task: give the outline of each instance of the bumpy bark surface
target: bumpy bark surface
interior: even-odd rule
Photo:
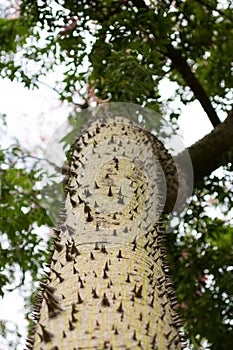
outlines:
[[[38,321],[34,336],[28,339],[28,347],[35,350],[120,349],[182,349],[179,332],[180,320],[174,309],[175,303],[171,283],[167,276],[162,245],[163,235],[160,228],[159,217],[164,200],[164,186],[165,180],[161,166],[165,169],[170,162],[170,177],[175,176],[175,171],[171,171],[171,158],[157,139],[146,131],[119,117],[96,121],[75,141],[67,183],[65,205],[61,219],[62,223],[56,232],[57,236],[47,282],[43,283],[38,307],[35,311],[35,316]]]

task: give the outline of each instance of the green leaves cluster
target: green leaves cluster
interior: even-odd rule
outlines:
[[[232,173],[226,171],[221,180],[217,176],[212,176],[205,181],[205,187],[196,189],[188,210],[179,227],[174,233],[169,235],[167,243],[168,247],[168,259],[170,263],[172,276],[175,283],[179,305],[179,310],[183,316],[186,322],[185,328],[191,342],[195,348],[200,349],[204,339],[208,339],[209,348],[219,350],[226,350],[230,348],[232,343],[232,333],[233,277],[232,257],[233,251],[233,235],[232,218],[233,206]]]
[[[52,224],[46,213],[39,188],[39,184],[43,173],[39,165],[39,160],[35,159],[28,151],[24,149],[16,141],[9,146],[0,149],[0,252],[0,297],[18,288],[22,291],[27,288],[30,280],[31,285],[30,289],[34,291],[35,287],[34,283],[42,276],[42,264],[48,261],[49,252],[47,250],[50,244],[45,234],[41,236],[38,232],[40,227],[48,232],[48,228]],[[0,327],[0,333],[2,346],[11,349],[16,349],[20,341],[21,335],[18,329],[18,325],[1,318]],[[29,295],[25,292],[25,304],[29,306]],[[27,280],[27,287],[24,285]]]
[[[26,159],[30,159],[30,155],[18,145],[15,144],[0,151],[0,176],[1,180],[0,187],[0,210],[1,214],[0,229],[1,236],[0,241],[0,253],[1,257],[0,276],[0,294],[2,297],[7,288],[14,288],[15,283],[19,280],[19,270],[21,275],[19,285],[23,285],[26,272],[29,272],[34,280],[38,279],[39,271],[45,258],[43,249],[44,247],[43,239],[36,233],[37,228],[43,225],[52,225],[43,207],[40,192],[35,185],[40,181],[40,172],[36,163],[31,161],[29,168],[25,163]]]
[[[180,47],[190,61],[200,82],[204,86],[207,91],[209,96],[212,97],[215,102],[219,101],[219,97],[224,97],[232,86],[233,81],[230,73],[231,69],[232,60],[229,53],[229,48],[232,47],[233,41],[232,37],[233,33],[232,24],[232,10],[228,7],[220,9],[220,5],[218,1],[188,1],[184,2],[180,1],[179,7],[183,16],[179,16],[178,23],[180,42]],[[224,106],[221,103],[221,108]]]
[[[232,85],[231,66],[232,57],[230,48],[232,44],[232,12],[229,5],[224,7],[217,1],[191,1],[179,0],[174,4],[169,1],[159,2],[148,8],[138,8],[133,4],[141,3],[136,1],[56,1],[32,1],[22,0],[20,17],[12,20],[4,18],[0,19],[0,33],[1,51],[9,54],[15,53],[17,49],[22,48],[21,57],[19,64],[14,56],[2,57],[1,68],[1,76],[8,76],[24,82],[26,86],[36,86],[38,77],[44,76],[58,65],[64,66],[64,78],[55,85],[63,100],[75,101],[77,93],[83,96],[84,100],[88,99],[86,84],[94,88],[95,94],[100,98],[112,97],[112,101],[136,102],[159,111],[161,103],[158,86],[160,80],[166,77],[177,82],[179,86],[178,90],[183,96],[182,100],[186,102],[193,99],[192,91],[187,92],[187,83],[179,73],[173,69],[173,63],[169,58],[169,44],[179,50],[180,54],[186,59],[210,97],[222,109],[229,104],[229,98],[227,94]],[[31,72],[29,67],[31,62],[38,62],[35,71]]]

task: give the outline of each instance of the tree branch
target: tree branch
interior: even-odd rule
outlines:
[[[226,165],[229,161],[226,156],[230,149],[233,148],[233,107],[225,121],[216,127],[213,131],[197,142],[188,148],[189,153],[192,161],[193,170],[194,174],[194,185],[196,185],[202,181],[204,177],[209,175],[215,170],[222,165]],[[179,159],[182,155],[178,155],[177,158]]]
[[[138,8],[138,9],[143,8],[147,9],[148,7],[143,0],[132,0],[132,2],[134,5],[134,6]]]
[[[60,94],[60,92],[54,87],[53,87],[45,82],[42,81],[38,79],[37,81],[38,83],[43,85],[57,93],[59,96]]]
[[[221,123],[220,119],[219,119],[215,110],[212,105],[208,96],[204,88],[200,83],[188,64],[186,59],[183,56],[180,50],[175,48],[170,44],[165,45],[166,51],[162,53],[167,56],[171,60],[174,67],[181,75],[184,81],[190,88],[193,92],[195,96],[198,100],[209,118],[211,122],[214,127]],[[133,4],[138,8],[148,9],[148,6],[141,0],[132,0]]]
[[[225,13],[223,9],[223,12],[222,10],[217,8],[213,8],[210,4],[202,0],[194,0],[198,3],[205,7],[211,11],[214,11],[218,13],[222,16],[230,20],[232,20],[232,18]]]
[[[221,122],[216,113],[205,90],[198,80],[194,73],[192,71],[186,60],[182,55],[180,50],[174,48],[170,43],[166,45],[167,52],[166,54],[168,58],[170,58],[174,67],[181,75],[183,79],[193,92],[195,96],[199,101],[214,127],[221,123]]]

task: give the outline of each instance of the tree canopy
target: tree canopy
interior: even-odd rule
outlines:
[[[58,93],[62,101],[68,101],[73,107],[71,118],[76,118],[77,112],[87,107],[93,102],[97,104],[106,101],[135,103],[153,110],[164,116],[175,127],[182,111],[173,104],[174,100],[189,106],[193,100],[198,100],[214,128],[212,133],[189,149],[193,161],[195,185],[189,208],[179,225],[167,238],[167,253],[172,277],[175,283],[180,310],[185,322],[185,332],[193,349],[199,349],[205,346],[209,349],[229,349],[232,343],[232,293],[233,289],[232,268],[232,202],[233,118],[231,110],[233,80],[232,76],[233,18],[231,1],[205,0],[148,1],[138,0],[64,1],[23,0],[19,1],[6,1],[0,8],[0,77],[23,82],[27,88],[37,88],[45,79],[47,74],[60,67],[62,72],[52,88]],[[18,266],[21,272],[21,286],[26,272],[30,273],[33,281],[37,280],[41,264],[46,261],[47,249],[36,232],[39,226],[52,224],[43,207],[40,192],[37,185],[41,176],[40,162],[32,160],[30,153],[17,144],[0,149],[1,198],[0,251],[0,291],[2,297],[7,289],[11,288]],[[176,83],[176,90],[173,98],[163,99],[160,93],[160,82],[165,79]],[[212,172],[221,166],[221,173]],[[6,331],[2,320],[2,335]]]

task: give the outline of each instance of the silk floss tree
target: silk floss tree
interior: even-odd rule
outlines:
[[[35,350],[122,349],[180,349],[184,347],[181,332],[182,321],[176,311],[176,301],[172,285],[168,275],[163,243],[165,232],[164,214],[178,208],[190,188],[182,161],[187,155],[172,157],[166,150],[161,141],[145,128],[148,118],[144,116],[147,110],[135,105],[106,103],[92,110],[83,111],[77,118],[82,127],[74,128],[69,134],[69,141],[72,145],[68,153],[68,164],[63,166],[65,189],[63,207],[59,214],[59,221],[55,230],[54,249],[45,281],[41,282],[41,290],[37,297],[38,301],[34,314],[36,324],[31,336],[27,340],[27,348]],[[50,210],[55,218],[54,209],[50,202]],[[54,158],[59,156],[52,151]]]

